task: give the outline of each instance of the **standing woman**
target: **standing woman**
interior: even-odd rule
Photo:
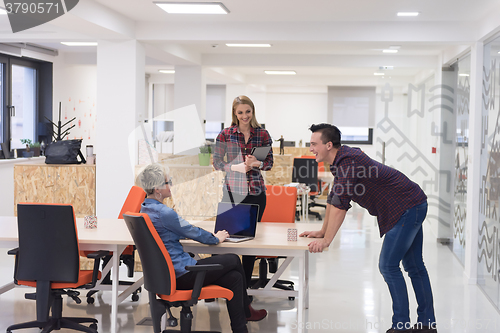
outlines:
[[[217,137],[213,158],[213,165],[215,169],[225,171],[226,175],[222,201],[225,202],[255,204],[259,205],[259,213],[258,220],[260,223],[266,204],[266,189],[261,171],[266,171],[271,169],[273,165],[273,154],[271,149],[264,161],[259,161],[250,154],[253,147],[272,146],[272,140],[269,134],[256,120],[254,103],[246,96],[235,97],[232,107],[232,122],[231,126],[222,130]],[[250,288],[251,277],[256,256],[243,256],[242,262],[247,284]]]

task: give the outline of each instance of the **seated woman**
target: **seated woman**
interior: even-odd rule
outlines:
[[[226,302],[233,332],[248,332],[246,325],[247,321],[260,321],[267,315],[267,310],[255,310],[250,306],[251,301],[247,295],[243,269],[239,257],[234,254],[224,254],[202,259],[197,261],[184,251],[182,245],[179,241],[182,238],[189,238],[205,244],[217,244],[224,241],[229,236],[225,230],[213,234],[200,228],[193,226],[181,217],[172,209],[163,204],[164,199],[171,196],[170,187],[171,183],[164,167],[159,164],[151,164],[144,169],[140,176],[141,187],[147,192],[147,197],[142,205],[141,212],[147,213],[170,255],[176,273],[177,289],[193,289],[196,273],[186,271],[185,266],[198,264],[220,264],[224,266],[223,270],[209,271],[205,275],[204,286],[214,284],[231,290],[234,294],[232,300]]]

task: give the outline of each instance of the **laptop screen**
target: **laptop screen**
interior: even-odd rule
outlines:
[[[255,237],[256,226],[259,208],[258,205],[246,204],[238,204],[235,206],[230,203],[219,202],[214,232],[217,232],[221,230],[226,230],[231,235],[237,235],[242,236]]]

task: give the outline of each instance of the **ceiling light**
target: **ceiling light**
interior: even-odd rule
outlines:
[[[384,48],[383,53],[398,53],[398,50],[396,49],[385,49]]]
[[[96,42],[61,42],[61,44],[69,46],[96,46],[99,44]]]
[[[419,15],[419,12],[399,12],[398,11],[397,16],[406,17],[414,17]]]
[[[265,74],[272,75],[296,75],[296,72],[292,70],[264,70]]]
[[[381,66],[380,65],[379,70],[392,70],[395,68],[392,66]]]
[[[239,44],[229,43],[225,45],[229,47],[271,47],[271,44]]]
[[[3,8],[0,7],[0,15],[6,15],[7,13],[7,11]]]
[[[159,70],[160,73],[169,74],[174,74],[175,72],[175,70],[169,69],[170,70],[165,69],[163,70]]]
[[[386,73],[376,72],[373,74],[376,76],[384,76],[385,74]]]
[[[229,10],[220,2],[154,2],[156,5],[165,11],[170,14],[228,14]]]
[[[461,73],[460,75],[459,73],[459,76],[464,77],[469,77],[469,74],[465,73]]]

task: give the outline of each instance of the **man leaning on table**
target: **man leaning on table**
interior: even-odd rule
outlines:
[[[325,219],[321,230],[303,232],[300,237],[322,238],[309,243],[309,252],[321,252],[330,245],[345,218],[351,200],[366,208],[370,214],[377,217],[381,237],[385,235],[379,259],[379,268],[389,288],[393,304],[392,326],[386,333],[437,333],[436,328],[432,292],[428,274],[423,261],[422,252],[423,235],[422,224],[427,214],[427,197],[420,187],[409,179],[401,172],[373,160],[359,149],[341,145],[341,133],[337,127],[329,124],[319,124],[309,127],[312,132],[309,150],[315,154],[317,162],[326,162],[330,164],[330,170],[335,178],[333,187],[328,197]],[[410,321],[408,296],[405,281],[399,266],[401,261],[411,280],[418,304],[417,312],[418,316],[417,324],[412,327]]]

